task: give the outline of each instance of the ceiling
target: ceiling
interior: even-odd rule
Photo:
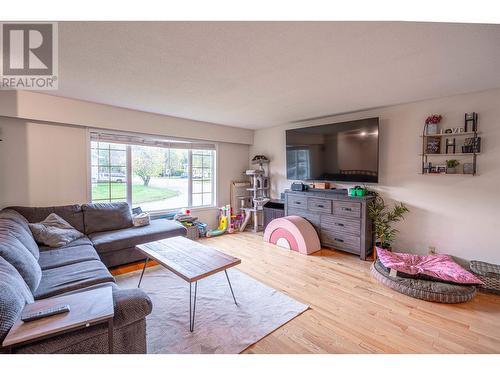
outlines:
[[[386,22],[60,22],[59,27],[59,90],[52,94],[145,111],[251,129],[263,128],[300,120],[383,106],[500,87],[500,25]]]

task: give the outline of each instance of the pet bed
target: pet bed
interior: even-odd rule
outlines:
[[[474,260],[470,262],[470,269],[480,280],[484,282],[484,286],[480,287],[481,290],[495,293],[500,294],[500,265],[492,264],[480,261]]]
[[[476,287],[471,285],[461,285],[423,279],[419,279],[395,276],[391,276],[388,269],[384,267],[380,260],[378,260],[372,264],[371,271],[373,277],[386,286],[408,296],[432,302],[447,303],[462,303],[470,300],[476,295]]]

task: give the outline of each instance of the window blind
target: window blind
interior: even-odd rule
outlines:
[[[211,150],[215,150],[215,144],[211,143],[206,143],[194,140],[188,140],[173,138],[166,138],[158,136],[134,134],[130,133],[118,133],[92,129],[94,130],[90,130],[90,140],[97,142],[117,143],[121,144],[138,145],[176,149],[188,149]]]

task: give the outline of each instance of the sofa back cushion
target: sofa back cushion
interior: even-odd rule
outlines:
[[[47,207],[30,207],[14,206],[8,208],[16,211],[22,215],[31,223],[35,223],[43,221],[49,214],[54,213],[56,214],[65,220],[72,226],[79,231],[83,233],[84,231],[84,225],[83,214],[81,205],[76,204],[74,205],[57,206]]]
[[[32,293],[38,288],[41,278],[41,269],[36,259],[22,243],[17,238],[10,234],[0,233],[0,256],[13,266],[22,277],[30,289]]]
[[[16,221],[12,219],[0,218],[0,233],[5,234],[9,234],[15,237],[32,253],[34,257],[38,260],[40,256],[39,248],[29,228],[27,228]]]
[[[12,209],[6,209],[8,208],[1,210],[0,211],[0,219],[6,219],[11,220],[22,226],[26,231],[29,231],[28,220],[22,215],[18,212]]]
[[[125,202],[116,202],[114,203],[95,203],[82,205],[84,215],[85,231],[86,234],[128,228],[132,226],[132,217],[129,205]]]
[[[23,279],[17,271],[11,264],[1,257],[0,258],[0,343],[4,340],[9,331],[20,315],[26,303],[33,303],[33,295]]]

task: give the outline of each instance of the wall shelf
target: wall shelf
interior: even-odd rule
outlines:
[[[480,155],[480,153],[447,153],[431,154],[425,153],[427,154],[420,154],[417,156],[469,156]]]
[[[467,136],[474,136],[474,137],[482,133],[478,132],[462,132],[460,133],[447,133],[431,134],[427,134],[421,135],[419,136],[424,138],[428,137],[448,137]]]
[[[473,176],[477,175],[477,156],[480,155],[481,139],[478,130],[478,117],[477,113],[465,113],[464,118],[465,125],[463,129],[472,129],[472,131],[453,133],[428,134],[428,124],[425,124],[422,133],[420,137],[422,145],[421,154],[418,155],[421,157],[421,170],[419,174],[423,175],[444,176],[454,175],[467,176]],[[449,169],[446,164],[442,165],[444,160],[440,160],[436,162],[429,162],[435,157],[452,159],[461,157],[465,159],[462,166],[458,166],[461,172],[448,174],[444,172]],[[476,152],[455,152],[451,153],[448,151],[457,151],[478,151]],[[463,173],[467,163],[467,171],[472,173]],[[439,171],[439,173],[432,173],[431,171]],[[457,138],[459,139],[457,145]]]
[[[454,176],[452,175],[459,176],[467,176],[474,177],[472,176],[478,176],[477,172],[475,175],[474,174],[458,173],[418,173],[419,175],[432,176]]]

